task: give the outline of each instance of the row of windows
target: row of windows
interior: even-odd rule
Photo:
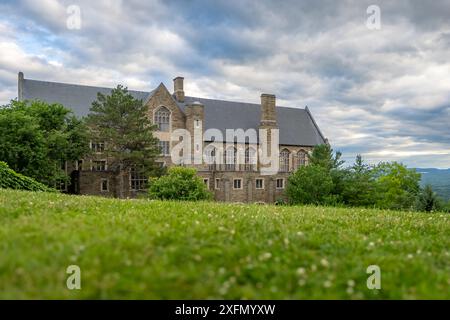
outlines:
[[[239,168],[236,164],[236,148],[230,148],[225,155],[225,163],[224,167],[226,171],[234,171]],[[245,160],[244,171],[252,171],[256,169],[256,160],[255,153],[253,148],[247,148],[245,152]],[[288,172],[290,169],[290,152],[284,149],[280,154],[280,159],[279,168],[280,172]],[[107,165],[106,160],[93,160],[91,168],[92,171],[107,171]],[[306,165],[306,153],[302,150],[297,153],[295,159],[295,168]],[[169,146],[169,142],[165,141],[160,141],[159,146],[163,155],[170,155]],[[209,161],[214,163],[210,165],[210,170],[218,170],[217,166],[215,163],[215,152],[211,152]]]
[[[130,189],[133,191],[139,191],[146,190],[148,181],[147,177],[141,174],[135,170],[130,170]],[[101,192],[109,192],[109,179],[103,178],[100,182],[100,188]],[[243,189],[243,178],[234,178],[233,181],[233,189],[238,190]],[[259,178],[255,180],[255,187],[257,190],[261,190],[265,189],[265,179]],[[276,180],[276,189],[284,189],[285,185],[283,177]],[[220,185],[221,179],[217,178],[215,180],[215,189],[220,191]],[[209,178],[202,179],[209,190]]]
[[[243,178],[237,178],[233,179],[233,189],[238,190],[243,189]],[[260,190],[266,189],[265,188],[265,179],[261,178],[257,178],[256,180],[255,178],[255,189]],[[276,189],[284,189],[285,185],[284,180],[284,178],[279,178],[277,179],[276,180]],[[216,190],[220,190],[220,187],[221,179],[216,177],[214,187]],[[204,178],[203,181],[205,185],[209,188],[209,178]]]
[[[226,150],[224,156],[224,164],[225,162],[224,170],[229,171],[234,171],[239,168],[236,167],[237,159],[237,147],[231,147]],[[252,171],[256,169],[256,150],[250,147],[246,147],[244,155],[245,166],[244,171]],[[279,168],[280,172],[290,172],[290,163],[291,151],[284,149],[280,152],[279,161]],[[306,165],[307,154],[303,149],[294,154],[293,157],[293,169]],[[207,153],[208,163],[211,163],[210,170],[217,170],[216,157],[216,149],[212,148]],[[170,145],[169,141],[159,141],[160,154],[166,156],[170,155]],[[91,142],[91,149],[95,152],[100,153],[104,152],[105,148],[104,142]],[[93,161],[92,171],[102,171],[106,170],[106,161]],[[164,110],[161,110],[156,113],[160,112],[164,113]],[[164,119],[162,115],[159,118]]]
[[[279,170],[282,172],[289,172],[291,168],[290,167],[290,163],[291,153],[288,149],[283,149],[280,153],[279,161],[280,160],[279,166]],[[301,166],[305,166],[306,164],[307,155],[306,151],[302,150],[301,150],[294,154],[293,157],[293,164],[294,168],[292,169],[295,169]]]
[[[146,190],[148,179],[145,175],[142,174],[135,170],[131,169],[130,172],[130,189],[133,191],[139,191]],[[109,190],[109,179],[103,178],[105,179],[101,179],[100,184],[100,188],[101,192],[108,192]]]
[[[225,151],[224,161],[225,163],[225,170],[230,171],[235,171],[237,167],[236,168],[237,156],[237,147],[231,147]],[[288,149],[284,149],[280,152],[279,161],[279,172],[289,172],[291,168],[290,167],[290,161],[291,153]],[[256,163],[256,152],[254,148],[248,147],[245,150],[244,160],[246,166],[244,170],[253,170]],[[293,157],[294,163],[293,164],[295,168],[306,165],[307,154],[305,150],[301,150],[294,154]],[[214,163],[210,165],[210,170],[216,170],[217,168],[215,156],[216,152],[214,147],[209,153],[209,163]]]
[[[105,143],[103,142],[91,142],[90,144],[91,150],[95,153],[103,153],[105,150]],[[170,146],[169,141],[159,141],[159,147],[161,151],[161,154],[166,156],[169,155],[170,155]]]

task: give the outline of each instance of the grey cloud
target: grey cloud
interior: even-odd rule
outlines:
[[[284,106],[299,107],[309,106],[324,132],[336,147],[345,152],[348,159],[353,159],[357,153],[368,154],[372,162],[388,157],[414,164],[450,166],[450,157],[442,154],[442,150],[450,149],[449,129],[450,45],[450,1],[376,1],[381,8],[382,30],[372,32],[366,28],[366,9],[373,1],[330,0],[308,1],[144,1],[60,1],[53,4],[48,1],[30,3],[31,0],[18,3],[6,0],[0,7],[5,14],[0,23],[11,23],[14,30],[0,35],[0,43],[6,50],[0,61],[0,100],[7,102],[6,96],[15,92],[16,74],[21,68],[27,76],[41,79],[101,85],[114,85],[118,82],[126,82],[133,89],[149,90],[162,80],[169,85],[173,75],[186,76],[186,88],[196,95],[256,102],[261,91],[274,92]],[[66,8],[68,4],[78,4],[82,10],[83,30],[72,31],[65,28]],[[427,145],[426,154],[416,154]]]

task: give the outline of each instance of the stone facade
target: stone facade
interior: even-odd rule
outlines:
[[[199,165],[188,164],[198,169],[198,174],[205,182],[217,201],[246,202],[257,202],[272,203],[285,198],[285,189],[289,174],[299,166],[308,164],[306,154],[312,150],[313,146],[291,145],[280,145],[280,152],[283,152],[283,163],[282,170],[274,175],[261,175],[259,162],[253,166],[237,165],[233,168],[227,167],[226,164],[214,165],[203,164]],[[185,106],[183,111],[178,104],[184,102],[185,96],[182,76],[174,79],[174,91],[172,95],[161,82],[146,103],[148,107],[148,116],[155,122],[158,110],[162,108],[170,114],[168,126],[154,133],[158,139],[169,145],[170,151],[177,142],[171,141],[171,133],[177,129],[187,129],[191,135],[191,150],[194,155],[202,150],[209,143],[203,142],[201,148],[195,140],[194,133],[199,131],[203,133],[202,125],[205,120],[204,105],[195,102]],[[75,185],[75,193],[97,195],[111,197],[136,197],[146,190],[140,190],[138,181],[128,172],[123,172],[122,177],[118,176],[112,171],[97,162],[102,158],[101,152],[90,159],[85,159],[82,163],[72,166],[72,181]],[[270,129],[278,128],[276,108],[276,96],[267,94],[261,94],[261,116],[259,128]],[[173,166],[170,155],[162,155],[158,160],[164,166]],[[237,148],[245,149],[245,145],[237,145]],[[223,153],[216,156],[224,157]],[[97,164],[101,168],[95,168]]]

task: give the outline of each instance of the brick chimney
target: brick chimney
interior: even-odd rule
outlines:
[[[23,99],[23,88],[24,76],[23,72],[19,72],[18,75],[18,101],[22,101]]]
[[[179,76],[174,79],[173,78],[174,86],[174,95],[175,99],[179,102],[184,102],[185,98],[184,89],[184,78]]]
[[[260,126],[263,127],[277,127],[276,104],[276,96],[272,94],[262,94],[261,97],[261,121]]]

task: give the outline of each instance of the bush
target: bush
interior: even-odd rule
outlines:
[[[11,189],[24,190],[33,191],[56,192],[56,190],[48,187],[38,182],[31,178],[15,172],[14,170],[10,169],[8,165],[4,162],[0,161],[0,188]]]
[[[177,167],[172,167],[168,169],[168,174],[160,177],[156,178],[150,180],[149,195],[151,199],[172,200],[184,200],[191,201],[211,199],[211,194],[207,189],[201,178],[196,175],[197,171],[193,168]]]
[[[333,182],[329,170],[319,165],[310,165],[301,167],[292,175],[288,179],[288,183],[286,191],[289,198],[289,202],[293,204],[325,204],[333,201],[331,193],[333,189]]]

